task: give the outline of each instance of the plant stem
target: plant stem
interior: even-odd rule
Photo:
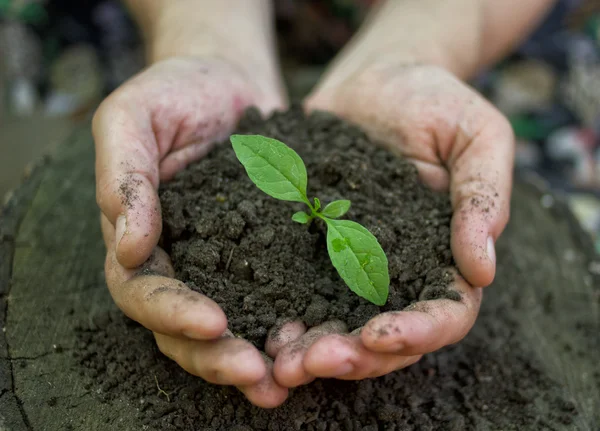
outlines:
[[[310,202],[306,195],[303,195],[304,202],[307,204],[310,209],[312,214],[316,213],[315,212],[315,210],[313,206]]]

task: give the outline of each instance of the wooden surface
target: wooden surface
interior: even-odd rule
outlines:
[[[71,351],[75,337],[73,329],[82,315],[92,316],[97,312],[112,306],[103,278],[104,247],[101,242],[98,211],[95,204],[93,144],[88,131],[83,129],[62,146],[55,159],[38,169],[17,193],[3,215],[1,223],[0,291],[2,300],[0,311],[6,329],[0,338],[2,365],[0,371],[2,382],[0,389],[0,430],[65,430],[70,423],[74,429],[89,430],[122,429],[110,423],[130,415],[131,407],[125,404],[101,405],[83,385],[83,381],[73,366]]]
[[[136,406],[128,399],[107,404],[99,402],[93,387],[88,390],[71,357],[71,350],[75,341],[74,327],[84,319],[90,319],[97,313],[113,307],[103,280],[103,246],[101,242],[95,197],[93,165],[93,144],[88,130],[81,130],[62,146],[56,157],[39,168],[16,193],[0,218],[0,325],[4,329],[0,334],[0,431],[43,430],[141,430],[136,420]],[[600,327],[597,264],[588,240],[564,206],[556,201],[548,210],[539,204],[541,198],[546,205],[554,199],[532,186],[518,186],[515,190],[511,224],[498,246],[499,259],[512,259],[521,272],[502,286],[492,286],[483,301],[510,300],[523,310],[523,318],[519,325],[533,352],[576,405],[579,414],[573,424],[564,429],[600,430],[599,341]],[[509,243],[518,253],[518,260],[508,248]]]

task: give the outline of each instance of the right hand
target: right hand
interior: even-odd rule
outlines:
[[[277,381],[287,387],[298,386],[318,377],[356,380],[379,376],[412,364],[422,356],[463,339],[475,323],[482,299],[482,287],[492,283],[496,270],[495,242],[508,222],[514,152],[514,137],[509,123],[490,103],[446,70],[433,65],[388,62],[386,57],[349,73],[333,74],[314,91],[307,101],[307,109],[328,111],[364,128],[374,141],[381,143],[414,163],[424,183],[434,189],[449,192],[454,212],[451,224],[451,245],[453,256],[460,271],[450,288],[460,294],[460,301],[441,299],[420,301],[401,311],[381,313],[353,333],[347,335],[345,326],[335,322],[328,322],[310,330],[278,352],[274,368]]]
[[[157,191],[160,181],[167,180],[190,163],[206,155],[212,143],[227,138],[246,107],[255,105],[265,114],[284,105],[283,97],[275,90],[267,94],[248,76],[224,60],[191,58],[170,58],[153,65],[120,87],[101,104],[93,119],[93,132],[96,149],[96,175],[97,201],[102,213],[102,230],[107,249],[105,269],[109,290],[118,307],[128,316],[153,332],[160,350],[187,371],[212,383],[237,386],[253,404],[263,407],[275,407],[286,399],[288,390],[274,382],[271,371],[272,363],[247,341],[233,337],[227,329],[227,318],[215,302],[174,279],[174,272],[167,254],[157,246],[162,228],[161,210]]]

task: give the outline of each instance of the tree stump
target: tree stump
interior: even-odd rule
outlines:
[[[53,158],[41,164],[15,193],[0,217],[0,334],[0,430],[142,430],[135,403],[126,399],[102,402],[77,369],[71,354],[76,342],[75,326],[91,319],[94,315],[114,308],[105,285],[103,273],[104,247],[101,240],[98,210],[95,202],[93,141],[87,128],[78,131],[64,144]],[[529,352],[559,386],[565,398],[571,400],[577,413],[563,429],[600,430],[600,371],[598,364],[600,349],[600,259],[595,255],[591,242],[560,198],[549,193],[533,179],[517,181],[513,196],[511,222],[498,244],[498,276],[496,282],[485,290],[482,311],[475,330],[483,319],[494,319],[501,303],[516,310],[514,324]],[[532,409],[545,413],[535,400],[530,400]],[[503,269],[509,266],[515,270],[505,277]]]

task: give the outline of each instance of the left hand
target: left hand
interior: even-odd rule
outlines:
[[[468,333],[477,318],[482,296],[482,287],[491,283],[495,273],[495,243],[508,221],[514,150],[514,137],[509,123],[490,103],[447,71],[434,66],[375,64],[362,71],[340,81],[331,80],[318,88],[306,101],[307,110],[327,110],[363,127],[372,137],[415,163],[424,182],[436,190],[449,190],[454,211],[451,227],[451,246],[459,271],[451,288],[461,293],[461,302],[444,299],[419,302],[401,311],[383,313],[373,318],[363,327],[348,335],[342,322],[328,322],[305,332],[294,331],[295,338],[287,344],[268,341],[267,352],[275,356],[274,375],[279,384],[289,387],[305,384],[317,377],[333,377],[352,380],[380,376],[415,363],[422,355],[459,341]]]
[[[128,316],[153,332],[159,349],[188,372],[215,384],[237,386],[253,404],[267,408],[279,405],[287,398],[288,389],[275,384],[271,370],[273,363],[248,341],[234,337],[227,329],[227,319],[223,311],[215,302],[177,280],[167,253],[157,246],[162,226],[160,202],[157,190],[160,182],[171,178],[188,164],[204,156],[214,142],[228,136],[246,107],[253,105],[267,113],[284,104],[282,95],[278,97],[277,86],[261,85],[273,81],[258,73],[246,74],[239,64],[212,57],[185,56],[169,58],[155,63],[120,87],[103,102],[94,116],[93,127],[96,147],[98,203],[102,211],[102,229],[107,251],[105,265],[107,286],[117,306]]]

